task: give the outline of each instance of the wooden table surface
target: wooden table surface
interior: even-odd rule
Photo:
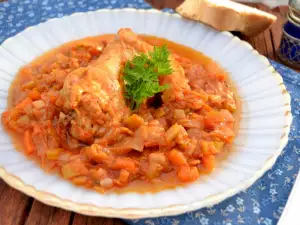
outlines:
[[[96,225],[105,224],[109,225],[118,224],[120,225],[125,223],[117,219],[100,218],[84,216],[57,208],[45,205],[11,188],[0,179],[0,225]],[[286,14],[288,10],[287,6],[275,8],[271,10],[266,6],[259,4],[251,4],[258,8],[272,13],[278,17],[277,22],[268,30],[257,36],[251,38],[245,37],[240,37],[248,42],[260,53],[274,60],[278,60],[276,53],[280,43],[282,25],[285,22]]]

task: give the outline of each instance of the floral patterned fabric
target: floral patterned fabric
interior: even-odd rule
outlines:
[[[278,63],[271,61],[276,70],[282,75],[286,86],[292,97],[292,113],[294,117],[290,135],[290,140],[288,144],[277,161],[274,167],[253,185],[248,189],[230,198],[215,206],[173,217],[167,217],[152,219],[135,220],[125,221],[130,224],[135,225],[152,225],[156,224],[167,225],[228,225],[245,224],[253,225],[257,224],[266,225],[271,225],[276,224],[283,210],[297,174],[300,166],[300,130],[298,129],[300,121],[300,74]],[[57,0],[11,0],[0,4],[0,44],[9,37],[14,35],[29,26],[35,25],[39,23],[55,17],[60,17],[71,14],[75,12],[82,12],[94,10],[101,8],[123,8],[127,7],[138,8],[149,8],[151,7],[142,0]]]

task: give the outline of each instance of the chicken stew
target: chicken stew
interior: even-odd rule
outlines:
[[[2,122],[20,150],[29,157],[34,159],[47,171],[56,171],[64,178],[75,184],[101,192],[126,190],[135,191],[155,191],[180,185],[197,180],[202,173],[209,173],[214,170],[218,158],[230,149],[237,130],[240,108],[238,98],[225,71],[212,60],[191,49],[157,37],[137,35],[129,29],[123,28],[115,35],[106,35],[91,37],[68,43],[43,55],[21,69],[10,88],[7,110],[2,115]]]

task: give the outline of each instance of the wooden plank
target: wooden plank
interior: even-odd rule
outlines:
[[[126,225],[126,223],[121,220],[117,219],[114,220],[114,225]]]
[[[61,209],[49,206],[34,200],[31,210],[24,224],[27,225],[101,225],[125,225],[122,221],[118,219],[114,219],[98,217],[91,217],[78,214],[74,213]]]
[[[282,36],[282,32],[283,26],[286,21],[286,14],[288,10],[288,7],[286,6],[282,6],[284,7],[278,7],[272,10],[273,14],[277,16],[277,20],[273,26],[271,28],[272,43],[274,47],[274,51],[275,53],[278,51],[280,44]],[[275,59],[279,61],[279,60],[276,54],[275,55]]]
[[[54,207],[48,206],[42,203],[35,200],[34,201],[31,210],[25,222],[25,225],[68,225],[71,217],[71,212],[61,209]]]
[[[281,6],[280,8],[279,6],[279,11],[283,18],[286,18],[287,16],[288,10],[289,12],[289,7],[287,6]]]
[[[84,216],[79,214],[75,214],[74,218],[73,223],[72,225],[100,225],[100,224],[102,225],[105,220],[104,218],[98,217],[100,218],[96,217],[92,217]]]
[[[246,41],[250,44],[251,44],[253,48],[257,50],[260,54],[266,54],[267,52],[265,41],[265,35],[262,33],[259,34],[253,37],[249,37],[242,35],[241,38]],[[259,4],[256,4],[252,3],[250,4],[246,4],[253,7],[258,8],[259,6]]]
[[[125,223],[118,219],[114,219],[98,217],[94,217],[84,216],[79,214],[75,214],[72,225],[125,225]]]
[[[0,191],[1,195],[0,202],[0,210],[1,214],[0,219],[0,224],[3,225],[23,225],[30,210],[32,203],[33,199],[16,190],[11,188],[0,179]]]
[[[272,40],[274,47],[275,50],[279,48],[280,43],[282,34],[282,28],[285,22],[285,20],[284,16],[280,13],[279,8],[276,8],[272,10],[273,14],[277,17],[277,19],[275,23],[271,28]]]
[[[282,32],[282,26],[285,22],[283,14],[285,14],[288,7],[281,7],[273,9],[272,10],[268,7],[262,4],[251,4],[251,6],[255,7],[261,10],[265,11],[274,15],[278,17],[277,18],[276,22],[271,26],[271,28],[254,37],[246,37],[244,36],[241,38],[250,43],[253,47],[255,49],[261,54],[266,56],[271,59],[276,60],[277,58],[276,54],[276,50],[278,49],[280,43]]]
[[[275,59],[275,57],[276,57],[272,40],[272,36],[271,29],[274,28],[275,30],[274,25],[277,23],[275,22],[271,27],[271,28],[263,32],[262,34],[264,38],[264,42],[266,53],[265,51],[264,55],[271,59]],[[258,9],[265,11],[269,13],[273,14],[273,11],[268,7],[262,4],[259,4],[258,7]]]
[[[3,196],[4,191],[7,185],[6,185],[2,179],[0,179],[0,196]]]

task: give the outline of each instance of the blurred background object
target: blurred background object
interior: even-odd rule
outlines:
[[[280,47],[278,53],[279,58],[286,64],[294,68],[300,68],[300,0],[290,0],[289,3],[289,11],[287,15],[287,22],[284,24],[283,29],[283,33],[281,42]]]
[[[279,6],[288,5],[288,0],[235,0],[242,3],[261,3],[272,8]]]
[[[172,8],[174,9],[184,2],[184,0],[146,0],[155,8]],[[288,0],[234,0],[234,1],[242,3],[253,3],[253,4],[257,3],[261,3],[272,8],[279,6],[288,5]]]
[[[222,31],[237,31],[242,33],[246,36],[256,36],[264,31],[271,26],[275,22],[275,18],[272,14],[268,14],[262,11],[254,10],[251,8],[225,0],[154,0],[147,0],[152,6],[158,9],[169,8],[173,9],[183,16],[191,19],[200,21]],[[277,52],[278,58],[284,63],[291,67],[299,69],[300,67],[300,0],[273,0],[240,0],[238,1],[249,6],[254,6],[256,2],[265,5],[267,9],[289,4],[289,10],[286,16],[287,20],[284,24],[281,24],[279,37],[280,47]]]
[[[194,20],[202,22],[213,27],[218,30],[223,31],[237,31],[242,33],[248,36],[254,36],[260,33],[270,27],[276,20],[276,16],[273,15],[264,11],[258,10],[253,8],[246,5],[241,4],[234,1],[226,0],[147,0],[152,6],[158,9],[171,8],[184,17]],[[281,4],[279,1],[274,2],[273,0],[263,1],[270,4],[269,5]],[[282,4],[285,3],[286,0],[281,0]],[[250,1],[251,4],[255,1]]]

